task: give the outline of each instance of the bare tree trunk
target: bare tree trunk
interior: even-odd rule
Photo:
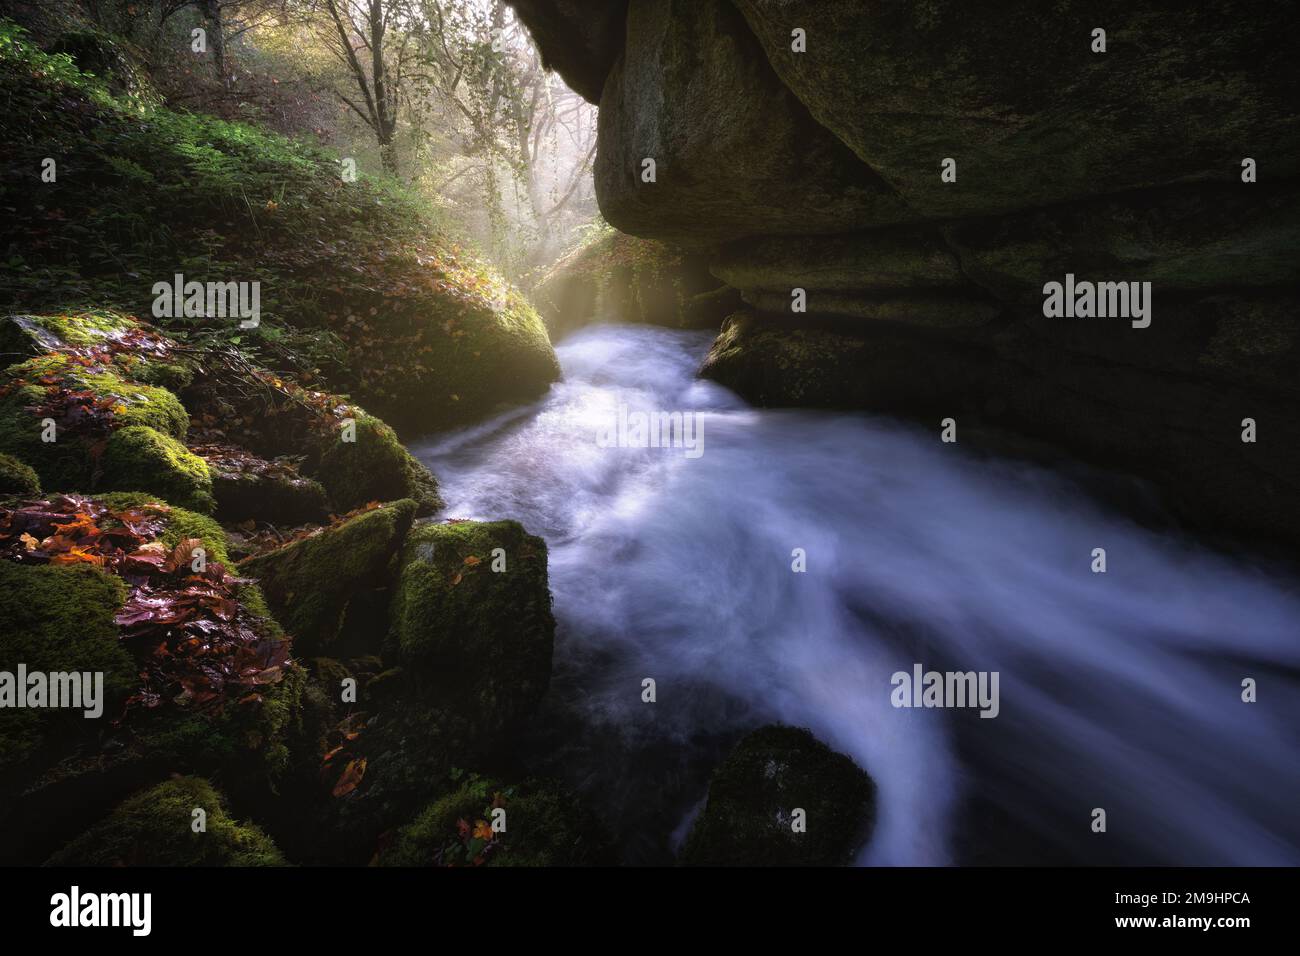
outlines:
[[[224,27],[222,17],[221,0],[202,0],[202,11],[209,24],[209,35],[210,45],[213,52],[215,66],[218,77],[224,86],[229,86],[229,77],[227,72],[226,55],[224,36]]]

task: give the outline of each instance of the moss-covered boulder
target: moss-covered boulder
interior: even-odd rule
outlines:
[[[36,471],[45,486],[68,491],[140,490],[163,496],[196,510],[210,511],[214,505],[208,467],[182,445],[190,418],[177,397],[166,388],[130,377],[151,366],[133,352],[100,347],[121,331],[113,319],[28,317],[32,328],[50,329],[62,351],[48,352],[9,366],[0,376],[0,450],[24,460]],[[119,326],[133,335],[142,331],[133,322]],[[19,328],[11,318],[9,328]],[[82,340],[95,344],[83,348]]]
[[[185,387],[193,380],[196,368],[193,358],[181,351],[176,343],[147,324],[120,311],[96,309],[67,312],[10,315],[0,319],[0,359],[6,359],[4,364],[57,352],[82,360],[111,366],[118,375],[127,379],[176,391]]]
[[[435,480],[426,468],[412,457],[391,427],[381,420],[353,406],[349,411],[354,428],[349,434],[342,425],[323,440],[319,460],[313,476],[324,486],[337,510],[345,512],[374,501],[390,501],[409,498],[415,501],[421,515],[429,514],[443,506]]]
[[[240,522],[251,519],[293,526],[325,520],[330,511],[329,499],[322,485],[316,480],[286,473],[251,473],[235,469],[225,470],[215,466],[211,458],[201,456],[208,465],[211,475],[213,496],[216,502],[216,514],[224,522]]]
[[[195,547],[202,547],[207,570],[217,577],[217,565],[228,565],[224,534],[211,518],[132,493],[86,499],[57,497],[0,510],[0,621],[0,669],[103,673],[102,715],[91,720],[78,711],[0,709],[0,829],[17,835],[0,849],[0,861],[25,862],[43,858],[92,809],[168,769],[220,775],[229,791],[245,799],[259,799],[274,789],[290,767],[290,748],[299,729],[305,673],[288,659],[288,646],[256,584],[234,581],[193,583]],[[209,654],[200,667],[181,643],[196,632],[204,634]],[[173,571],[164,567],[169,557],[180,562]]]
[[[0,454],[0,497],[11,496],[26,496],[39,494],[41,489],[39,477],[34,470],[24,463],[11,455]]]
[[[706,258],[684,253],[656,240],[644,240],[609,229],[570,253],[554,265],[531,295],[554,339],[592,321],[638,322],[678,328],[717,326],[727,314],[728,298],[709,294],[720,291],[719,281],[710,275]]]
[[[875,788],[871,778],[848,757],[830,750],[805,729],[772,724],[748,734],[712,775],[706,806],[689,835],[678,862],[687,865],[718,866],[830,866],[847,864],[868,837],[874,820]],[[804,811],[801,821],[806,829],[796,832],[796,810]]]
[[[611,865],[616,862],[609,839],[599,821],[576,797],[550,781],[530,781],[513,787],[472,775],[456,789],[429,805],[409,824],[401,828],[376,858],[380,866],[516,866],[527,867]]]
[[[195,777],[178,777],[130,797],[103,820],[51,856],[45,865],[106,867],[135,866],[285,866],[285,861],[272,840],[255,825],[234,820],[228,815],[223,798],[206,779]],[[203,810],[203,832],[195,832],[195,810]]]
[[[215,508],[211,474],[205,461],[192,453],[177,440],[148,427],[134,426],[113,431],[105,447],[101,463],[102,475],[99,486],[105,490],[120,491],[142,490],[157,494],[187,509],[209,513]]]
[[[515,521],[461,522],[422,525],[412,530],[403,549],[401,573],[392,604],[391,632],[396,651],[406,666],[421,673],[434,697],[488,734],[509,726],[536,709],[549,685],[555,624],[547,580],[547,550],[543,539],[530,535]]]
[[[401,547],[415,515],[416,503],[408,498],[358,514],[277,549],[245,560],[240,566],[241,574],[258,581],[280,624],[293,636],[298,654],[319,654],[332,651],[350,604],[363,591],[386,584],[390,564]],[[381,619],[372,623],[374,647],[377,651],[383,638]]]
[[[433,431],[479,419],[499,410],[538,398],[561,374],[544,322],[526,298],[485,264],[474,262],[463,254],[439,249],[414,258],[407,252],[394,257],[405,261],[398,282],[409,292],[402,298],[374,296],[355,291],[332,307],[342,312],[339,335],[350,345],[346,369],[339,371],[341,383],[373,412],[406,434]]]
[[[21,663],[29,673],[100,673],[104,674],[102,709],[97,718],[87,719],[83,710],[0,707],[0,776],[12,779],[16,769],[37,756],[42,746],[58,750],[60,740],[73,740],[92,727],[105,728],[118,712],[135,682],[135,662],[120,643],[114,618],[128,590],[121,580],[89,566],[22,565],[0,558],[0,670],[13,674]]]

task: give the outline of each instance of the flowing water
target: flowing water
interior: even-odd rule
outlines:
[[[863,864],[1074,862],[1165,864],[1300,864],[1300,589],[1284,573],[1143,528],[1103,508],[1074,480],[1030,465],[970,456],[929,430],[863,414],[754,410],[727,390],[695,377],[711,335],[646,327],[590,327],[559,345],[564,377],[539,403],[413,449],[441,478],[447,517],[518,520],[548,541],[557,630],[554,681],[533,745],[537,770],[562,776],[603,814],[633,862],[667,862],[703,801],[709,770],[745,730],[777,720],[806,727],[865,768],[877,782],[878,820],[858,859]],[[890,675],[924,669],[999,672],[1000,711],[992,720],[974,710],[894,708]],[[694,413],[704,441],[698,458],[681,448],[602,447],[597,434],[620,408]],[[1107,549],[1107,574],[1090,571],[1096,547]],[[1247,676],[1258,682],[1258,703],[1240,699]],[[1107,811],[1106,833],[1092,832],[1094,807]],[[642,702],[642,680],[656,680],[657,702]],[[792,572],[794,548],[806,552],[806,573]]]

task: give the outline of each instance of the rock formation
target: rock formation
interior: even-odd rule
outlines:
[[[1300,533],[1300,423],[1296,423],[1300,204],[1300,76],[1275,38],[1290,29],[1286,8],[1220,0],[1196,6],[1066,1],[1056,4],[886,0],[638,0],[581,4],[573,0],[513,0],[551,65],[601,110],[596,189],[604,215],[618,230],[706,255],[716,276],[741,293],[747,306],[728,320],[703,372],[760,404],[873,409],[913,417],[938,429],[940,418],[956,418],[968,443],[978,434],[1016,434],[1096,464],[1154,481],[1174,511],[1206,528],[1295,543]],[[1044,314],[1044,286],[1070,276],[1092,283],[1150,283],[1150,325],[1137,327],[1126,317],[1057,317]]]

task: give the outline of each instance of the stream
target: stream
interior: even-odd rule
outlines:
[[[1172,533],[1151,531],[1102,505],[1074,478],[1025,463],[976,456],[939,441],[939,431],[863,414],[753,409],[728,390],[695,377],[713,334],[604,324],[571,335],[556,348],[565,376],[541,401],[468,429],[434,437],[411,448],[440,478],[448,518],[516,519],[547,541],[557,629],[553,687],[528,741],[529,770],[558,776],[587,799],[619,838],[628,863],[668,863],[703,804],[710,770],[744,732],[772,720],[803,726],[869,771],[877,785],[877,822],[857,861],[865,865],[1056,863],[1300,865],[1300,587],[1263,560],[1227,556]],[[934,669],[999,672],[999,709],[993,720],[972,709],[897,708],[891,704],[891,674]],[[683,412],[699,431],[700,448],[612,447],[598,435],[624,412]],[[1256,680],[1258,701],[1242,702],[1242,679]],[[1107,549],[1107,573],[1090,570],[1097,547]],[[1093,808],[1106,810],[1106,832],[1093,832]],[[656,702],[642,702],[644,678],[656,681]],[[793,572],[794,548],[806,553],[806,572]]]

